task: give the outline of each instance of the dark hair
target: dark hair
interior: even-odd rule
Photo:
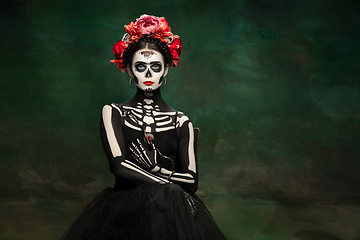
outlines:
[[[149,49],[155,50],[159,52],[163,55],[165,65],[171,65],[172,59],[170,51],[168,47],[165,43],[160,42],[158,39],[151,37],[146,36],[141,38],[136,42],[131,43],[125,50],[123,54],[123,57],[125,66],[127,65],[131,66],[133,57],[134,57],[135,52],[146,47],[146,44]]]

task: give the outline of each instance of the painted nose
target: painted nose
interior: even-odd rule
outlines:
[[[145,77],[148,77],[146,78],[152,77],[152,75],[149,69],[146,73]]]

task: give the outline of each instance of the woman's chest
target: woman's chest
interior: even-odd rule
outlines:
[[[161,111],[155,107],[151,108],[147,108],[144,106],[138,108],[122,106],[122,118],[123,122],[122,126],[125,143],[135,142],[138,138],[142,143],[146,144],[146,139],[150,135],[158,153],[158,163],[169,170],[175,168],[178,145],[178,138],[176,130],[177,111],[167,112]]]
[[[124,121],[124,125],[129,128],[131,128],[138,131],[142,131],[148,133],[157,133],[166,132],[172,130],[176,128],[176,124],[177,112],[175,111],[161,111],[156,104],[155,106],[149,105],[144,105],[146,106],[130,107],[126,106],[122,106],[122,109]]]

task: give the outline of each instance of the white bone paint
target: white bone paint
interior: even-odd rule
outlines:
[[[124,122],[125,125],[133,129],[138,131],[142,131],[142,129],[138,127],[131,124],[125,119]]]
[[[146,104],[150,104],[154,102],[153,101],[152,99],[144,99],[144,101]],[[156,104],[156,106],[157,106],[157,105]]]
[[[112,107],[105,105],[102,112],[103,121],[108,142],[109,142],[110,147],[113,157],[117,157],[122,156],[122,153],[116,138],[115,135],[112,125],[111,121],[112,115]]]
[[[138,166],[127,160],[123,161],[125,162],[121,162],[121,165],[129,169],[137,172],[157,182],[162,182],[169,183],[169,181],[165,179],[160,178],[147,172],[140,168]]]
[[[143,116],[139,114],[132,110],[131,109],[131,113],[135,115],[136,117],[141,118]]]
[[[183,126],[187,128],[189,132],[189,137],[187,149],[188,153],[188,170],[196,174],[196,166],[194,150],[194,140],[193,127],[190,121],[187,126],[184,126],[185,122],[189,121],[189,118],[180,112],[160,112],[149,107],[148,109],[153,109],[151,110],[145,110],[146,103],[142,109],[136,109],[132,107],[123,106],[123,109],[115,105],[109,106],[105,106],[103,112],[104,125],[111,151],[114,157],[121,156],[122,154],[114,133],[111,121],[112,115],[112,107],[118,111],[121,116],[128,116],[129,118],[124,119],[124,125],[137,131],[154,132],[162,132],[171,130]],[[155,175],[147,175],[150,173],[127,160],[121,163],[124,167],[148,177],[163,184],[165,178],[173,181],[192,184],[196,181],[191,173],[184,173],[172,172],[162,167]],[[147,156],[145,152],[140,155]],[[142,160],[146,162],[143,158]],[[176,120],[176,127],[175,123]]]
[[[176,115],[176,112],[161,112],[155,111],[153,112],[154,116],[163,115],[167,115],[172,116]]]
[[[143,121],[145,123],[148,125],[153,124],[155,122],[153,118],[148,116],[144,116]]]
[[[167,130],[175,129],[175,126],[170,126],[168,127],[161,128],[159,127],[160,128],[155,128],[155,131],[158,132],[169,131]]]
[[[193,183],[196,181],[193,179],[189,180],[187,179],[179,178],[175,177],[171,177],[171,180],[176,181],[189,183]]]
[[[183,126],[185,122],[189,121],[189,118],[181,112],[178,113],[176,121],[176,127],[175,126],[173,116],[175,116],[177,112],[160,112],[149,105],[146,105],[152,103],[152,100],[145,101],[145,105],[143,105],[142,109],[138,109],[130,107],[124,107],[124,109],[130,110],[131,115],[130,118],[134,123],[132,124],[125,120],[124,122],[126,126],[138,131],[143,131],[138,125],[142,126],[144,123],[144,132],[153,132],[151,125],[155,124],[155,132],[162,132],[171,130]],[[188,152],[189,162],[188,169],[196,174],[196,166],[194,150],[194,139],[193,126],[191,122],[189,122],[187,128],[188,126],[189,135]],[[192,175],[188,173],[184,174],[180,173],[175,173],[171,175],[173,173],[163,168],[159,174],[166,178],[170,176],[170,180],[187,183],[194,183],[195,181]],[[131,166],[132,170],[139,171],[136,167],[128,165],[127,166]]]
[[[120,109],[119,107],[114,104],[111,104],[111,106],[115,108],[119,113],[121,117],[123,117],[123,113]]]
[[[142,109],[139,109],[127,106],[121,106],[125,109],[133,110],[141,114],[142,113]]]
[[[161,122],[157,122],[156,125],[159,126],[167,125],[172,123],[172,120],[170,119],[167,121]]]
[[[170,118],[169,116],[165,116],[161,117],[155,117],[155,120],[158,121],[167,119],[171,119]]]
[[[194,133],[193,126],[191,122],[190,121],[188,125],[189,131],[189,143],[188,150],[189,162],[189,166],[188,168],[192,171],[196,173],[196,165],[194,149]]]
[[[182,127],[183,123],[189,120],[190,119],[186,116],[184,115],[182,116],[177,118],[177,122],[179,125],[179,127]]]
[[[127,110],[128,114],[127,114],[132,121],[132,123],[128,121],[124,123],[129,127],[138,131],[141,131],[141,127],[139,125],[147,132],[153,132],[151,131],[160,132],[167,131],[175,128],[172,116],[176,116],[176,112],[160,112],[152,107],[145,104],[141,109],[139,109],[127,106],[122,107]],[[156,128],[152,130],[152,125],[155,124]],[[149,102],[153,100],[149,100]],[[145,109],[145,114],[144,112]],[[181,118],[184,119],[186,118]]]

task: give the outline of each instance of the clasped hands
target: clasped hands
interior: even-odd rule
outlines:
[[[160,169],[160,168],[157,163],[157,157],[158,153],[156,148],[153,142],[151,142],[144,147],[142,143],[141,143],[139,139],[136,139],[136,142],[130,142],[130,144],[129,148],[131,152],[133,158],[144,167],[144,168],[152,173],[157,173]]]

